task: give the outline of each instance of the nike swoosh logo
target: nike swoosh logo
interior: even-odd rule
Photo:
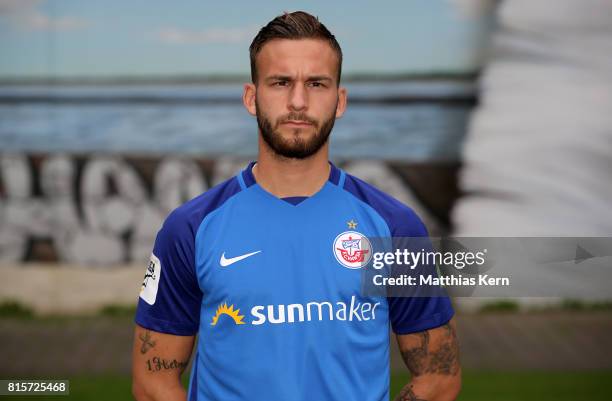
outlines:
[[[221,255],[220,262],[221,267],[226,267],[231,265],[237,262],[242,260],[259,253],[261,252],[261,250],[253,252],[234,257],[230,258],[226,258],[224,253]]]

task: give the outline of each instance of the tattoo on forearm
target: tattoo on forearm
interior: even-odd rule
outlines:
[[[147,370],[154,372],[165,370],[179,369],[182,373],[188,364],[188,361],[179,362],[176,359],[170,360],[163,359],[156,356],[146,361]]]
[[[432,374],[455,375],[459,372],[459,354],[455,328],[449,324],[446,323],[444,336],[439,346],[434,349],[430,349],[430,336],[427,331],[415,334],[420,337],[420,342],[419,346],[402,350],[402,356],[407,367],[413,375]]]
[[[397,396],[394,401],[427,401],[427,400],[420,398],[414,393],[413,389],[413,385],[408,384],[404,387]]]
[[[144,334],[143,336],[142,332],[139,336],[139,338],[142,342],[142,344],[140,350],[141,354],[145,354],[148,350],[154,347],[156,343],[152,340],[151,335],[149,330],[147,330]]]

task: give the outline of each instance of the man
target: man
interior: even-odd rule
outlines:
[[[387,400],[389,395],[389,323],[393,328],[412,378],[397,398],[403,400],[454,400],[461,384],[452,308],[447,298],[391,298],[362,296],[360,289],[360,267],[365,258],[367,237],[427,236],[426,228],[410,208],[328,163],[328,138],[336,119],[343,115],[347,101],[346,90],[340,86],[342,52],[335,38],[315,17],[301,11],[276,17],[258,33],[250,48],[252,82],[244,86],[243,102],[248,112],[257,117],[259,129],[259,157],[238,175],[181,206],[169,215],[157,237],[138,305],[133,356],[133,394],[139,400],[316,400]],[[188,395],[179,380],[192,352],[196,333],[198,337]]]

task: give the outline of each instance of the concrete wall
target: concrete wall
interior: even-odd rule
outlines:
[[[16,301],[33,309],[37,314],[44,315],[50,314],[77,315],[95,313],[105,306],[116,305],[136,306],[145,269],[144,265],[127,265],[104,269],[89,269],[72,265],[32,263],[34,264],[4,265],[0,270],[2,277],[0,281],[0,302],[7,300]]]

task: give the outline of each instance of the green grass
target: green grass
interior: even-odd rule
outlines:
[[[136,304],[132,305],[108,305],[101,308],[98,313],[101,316],[120,317],[124,317],[132,319],[136,313]]]
[[[612,311],[612,301],[585,301],[573,299],[566,299],[560,304],[561,309],[571,311]]]
[[[607,401],[611,400],[609,385],[612,380],[612,371],[576,372],[481,372],[467,371],[463,377],[463,387],[459,401],[574,401],[578,400],[599,401]],[[19,396],[3,397],[4,400],[65,400],[69,399],[94,401],[111,400],[115,401],[132,400],[130,378],[126,376],[83,376],[70,379],[70,396],[44,397],[33,397]],[[391,392],[392,396],[396,395],[408,378],[406,374],[394,374],[391,381]],[[185,374],[185,384],[188,379]]]
[[[609,385],[612,375],[611,371],[579,372],[572,373],[567,372],[479,372],[468,371],[464,373],[462,390],[458,401],[575,401],[579,400],[598,401],[607,401],[611,400]],[[396,395],[407,380],[407,375],[399,375],[392,376],[391,395]]]
[[[29,319],[34,317],[34,313],[33,309],[24,305],[17,301],[8,299],[0,302],[0,318],[10,318]]]
[[[485,304],[480,307],[479,311],[483,313],[494,312],[511,313],[519,311],[520,308],[518,302],[511,300],[497,300]]]
[[[16,319],[29,321],[42,322],[68,321],[82,319],[95,319],[99,317],[106,317],[131,319],[135,316],[136,310],[136,304],[127,305],[115,304],[105,305],[98,310],[92,313],[85,313],[77,315],[54,314],[48,315],[39,315],[30,307],[18,301],[11,299],[4,299],[0,301],[0,319]]]
[[[521,306],[517,301],[510,299],[497,299],[484,304],[477,310],[481,313],[516,313],[520,312],[524,313],[561,312],[608,312],[612,311],[612,300],[589,301],[573,299],[565,299],[556,304],[540,306]]]

